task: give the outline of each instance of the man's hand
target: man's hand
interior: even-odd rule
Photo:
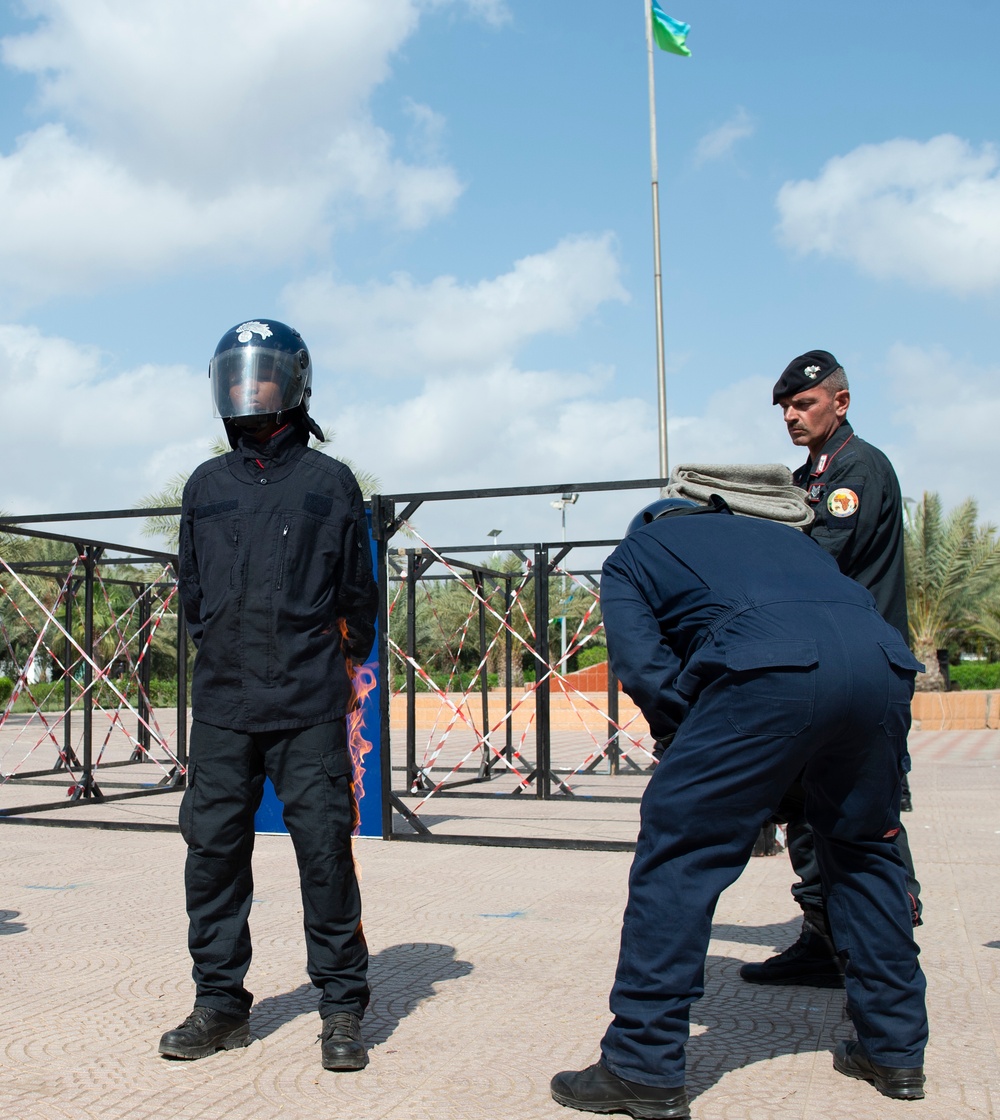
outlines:
[[[670,746],[675,736],[676,732],[672,732],[654,740],[653,755],[656,760],[660,761]]]

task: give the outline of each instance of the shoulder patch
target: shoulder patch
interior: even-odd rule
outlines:
[[[195,519],[207,518],[238,509],[238,501],[236,499],[222,500],[193,508],[193,515]]]
[[[831,493],[827,500],[827,508],[834,517],[843,518],[849,517],[856,513],[859,507],[859,498],[856,492],[847,488],[838,488]]]
[[[303,502],[303,508],[308,512],[321,517],[328,517],[332,511],[332,497],[314,492],[307,492],[304,497]]]

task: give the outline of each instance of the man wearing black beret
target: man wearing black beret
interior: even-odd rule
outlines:
[[[840,571],[869,589],[882,616],[908,641],[901,492],[892,464],[880,450],[858,437],[847,420],[850,392],[847,377],[833,353],[814,349],[791,360],[773,388],[773,404],[780,406],[792,443],[808,448],[809,459],[793,474],[795,484],[803,488],[816,518],[805,531],[837,560]],[[788,853],[800,881],[791,889],[804,914],[801,937],[785,951],[761,963],[745,964],[739,972],[745,980],[763,984],[801,984],[819,987],[843,987],[842,971],[827,926],[824,894],[811,829],[804,816],[804,792],[797,782],[785,798],[780,814],[787,818]],[[906,869],[914,923],[920,922],[919,884],[915,878],[905,830],[901,828],[896,842]],[[908,800],[906,777],[901,774],[901,790]]]

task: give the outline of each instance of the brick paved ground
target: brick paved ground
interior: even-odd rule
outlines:
[[[258,838],[253,926],[256,955],[249,982],[256,995],[250,1047],[193,1063],[168,1063],[155,1055],[159,1034],[182,1019],[191,1005],[181,879],[184,847],[176,834],[0,824],[0,1108],[15,1120],[302,1120],[332,1116],[350,1120],[531,1120],[575,1115],[550,1101],[547,1082],[554,1072],[594,1061],[603,1028],[630,856],[621,853],[360,842],[366,926],[372,952],[373,1003],[366,1024],[372,1062],[361,1074],[331,1074],[320,1069],[315,997],[304,975],[300,907],[288,838]],[[792,877],[785,856],[755,860],[720,903],[708,964],[706,998],[694,1007],[689,1078],[696,1120],[956,1119],[993,1117],[1000,1109],[1000,809],[1000,732],[918,732],[911,739],[915,811],[905,818],[925,893],[927,924],[920,930],[933,1034],[927,1058],[928,1099],[914,1104],[892,1102],[832,1071],[829,1054],[836,1039],[849,1036],[841,993],[797,988],[769,990],[745,985],[737,977],[739,962],[763,958],[793,940],[797,923],[787,890]],[[71,813],[121,821],[167,822],[176,814],[177,793]],[[627,830],[633,807],[603,804],[585,828]],[[572,826],[551,812],[546,826],[555,834]],[[533,828],[544,806],[523,806]],[[488,818],[490,801],[474,811]]]

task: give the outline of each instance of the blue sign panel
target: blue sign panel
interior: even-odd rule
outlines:
[[[359,835],[382,838],[382,793],[380,739],[380,677],[378,661],[378,630],[376,625],[376,637],[370,658],[355,673],[355,690],[365,692],[353,713],[348,717],[351,736],[350,747],[355,764],[355,787],[360,818]],[[270,780],[266,779],[261,803],[255,816],[255,832],[260,833],[288,833],[282,815],[283,807]],[[376,546],[371,533],[371,516],[368,512],[369,542],[372,554],[373,570],[378,573]]]

